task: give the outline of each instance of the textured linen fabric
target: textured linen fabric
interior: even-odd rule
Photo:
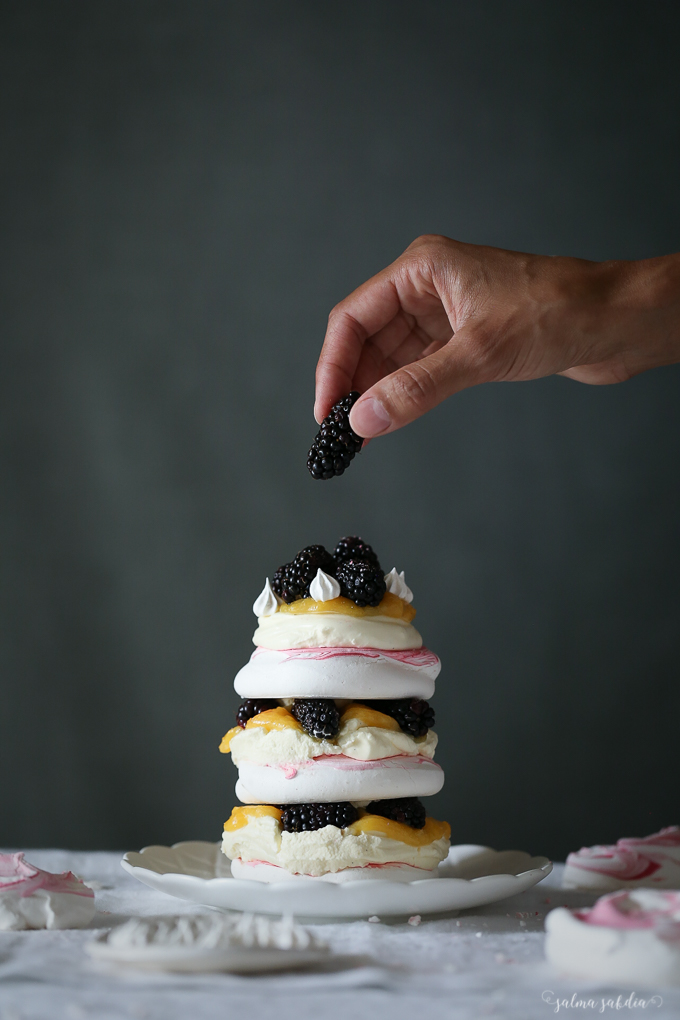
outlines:
[[[0,933],[0,1020],[193,1020],[245,1016],[249,1019],[303,1020],[321,1017],[390,1018],[438,1016],[460,1020],[492,1016],[532,1020],[553,1015],[556,1007],[545,1001],[542,993],[553,992],[552,997],[592,999],[598,1003],[635,989],[614,989],[560,978],[543,958],[543,917],[554,906],[592,904],[592,895],[558,889],[561,867],[535,889],[499,903],[439,919],[423,920],[418,924],[361,921],[312,926],[342,959],[320,970],[272,975],[155,975],[97,970],[82,949],[93,934],[135,916],[205,912],[209,910],[149,889],[127,875],[120,866],[120,853],[81,853],[56,850],[27,851],[27,859],[51,871],[72,870],[94,884],[98,910],[90,930]],[[623,1011],[669,1018],[680,1014],[680,990],[656,989],[664,1005]],[[563,1011],[588,1016],[599,1011],[592,1008]],[[636,991],[638,996],[648,998],[654,993]]]

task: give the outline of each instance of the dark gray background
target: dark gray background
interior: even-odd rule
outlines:
[[[373,443],[340,481],[314,483],[306,473],[316,359],[330,307],[425,231],[514,248],[595,258],[642,258],[680,248],[680,6],[673,2],[274,2],[38,2],[4,3],[0,60],[2,116],[1,611],[2,843],[132,848],[148,843],[217,837],[232,804],[233,768],[216,748],[237,704],[231,680],[251,652],[252,602],[268,573],[303,545],[358,532],[377,547],[385,565],[407,570],[424,639],[445,662],[435,703],[447,784],[432,812],[452,821],[454,839],[562,856],[572,848],[678,822],[678,766],[680,368],[661,369],[616,388],[590,388],[561,379],[482,387],[459,395],[408,429]]]

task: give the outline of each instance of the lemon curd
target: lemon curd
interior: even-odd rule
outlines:
[[[352,616],[358,618],[368,618],[376,616],[389,617],[409,623],[415,618],[416,610],[412,605],[392,593],[387,592],[378,606],[371,606],[359,607],[351,600],[342,596],[326,601],[317,601],[311,598],[299,599],[291,603],[279,605],[278,613],[297,615],[318,613],[323,614],[331,613]]]
[[[400,727],[397,721],[389,715],[373,709],[359,703],[352,703],[345,711],[342,715],[340,721],[340,727],[351,720],[357,719],[361,726],[377,728],[395,731],[399,731]]]
[[[262,817],[272,817],[280,822],[281,816],[281,810],[271,805],[252,805],[250,806],[238,806],[233,808],[231,816],[224,824],[224,831],[233,831],[245,827],[251,819]]]
[[[424,846],[444,837],[449,839],[451,831],[448,823],[439,821],[428,817],[422,829],[415,829],[408,825],[375,814],[365,814],[344,830],[344,834],[358,835],[363,833],[386,837],[414,847]]]
[[[251,729],[260,728],[266,733],[273,731],[280,731],[286,729],[292,729],[303,732],[302,726],[286,708],[280,707],[264,711],[252,717],[247,721],[245,729]],[[229,753],[232,739],[244,730],[241,726],[236,726],[229,730],[222,739],[219,749],[221,753]]]
[[[450,838],[450,824],[428,817],[422,829],[415,829],[408,825],[374,814],[364,813],[358,820],[342,830],[343,834],[357,836],[363,834],[382,836],[415,847],[426,846],[442,838]],[[224,824],[225,831],[234,831],[245,827],[251,819],[263,817],[272,817],[280,823],[282,810],[271,805],[249,805],[235,807],[230,817]]]

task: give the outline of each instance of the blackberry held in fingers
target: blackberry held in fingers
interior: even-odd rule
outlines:
[[[335,575],[341,587],[341,594],[353,601],[360,607],[367,606],[378,606],[386,592],[386,585],[382,569],[369,562],[357,560],[349,560],[338,565],[335,571]]]
[[[297,832],[318,830],[330,824],[344,829],[358,819],[359,814],[356,808],[349,802],[319,803],[281,805],[281,825],[285,832]]]
[[[433,728],[435,723],[435,713],[427,701],[414,698],[399,699],[369,700],[361,702],[373,709],[389,715],[397,721],[402,731],[414,737],[425,736],[429,729]]]
[[[351,429],[349,422],[349,412],[361,394],[353,390],[349,395],[338,401],[332,408],[329,414],[323,421],[308,454],[307,465],[313,478],[326,480],[342,474],[362,447],[364,440]]]
[[[279,706],[278,701],[271,699],[244,699],[236,712],[236,719],[238,726],[244,729],[248,720],[265,711],[278,708]]]
[[[412,797],[393,799],[370,802],[366,809],[367,813],[381,816],[407,825],[418,830],[425,826],[426,818],[426,810],[418,798]]]
[[[301,699],[297,698],[289,710],[310,736],[320,739],[332,739],[339,731],[340,714],[334,700],[318,698]]]
[[[359,536],[347,536],[340,539],[334,551],[333,556],[336,566],[344,562],[351,560],[360,560],[371,564],[380,570],[382,569],[376,554],[370,545],[362,540]]]

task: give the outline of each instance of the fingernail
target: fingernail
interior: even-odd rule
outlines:
[[[360,436],[368,438],[383,434],[391,425],[390,416],[380,401],[375,398],[369,398],[358,402],[353,408],[350,414],[350,423],[352,427]]]

